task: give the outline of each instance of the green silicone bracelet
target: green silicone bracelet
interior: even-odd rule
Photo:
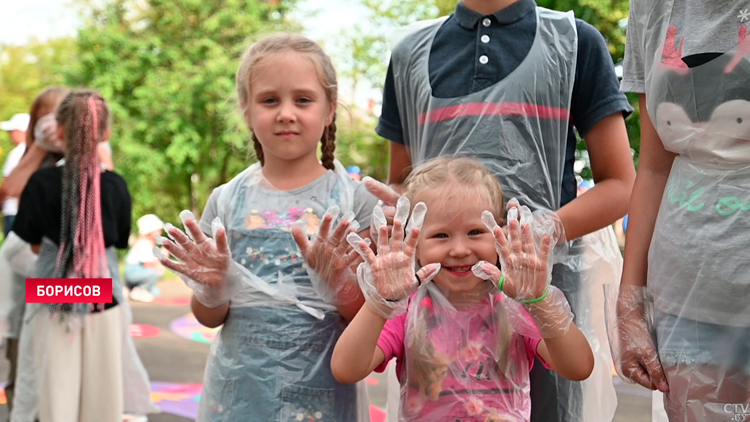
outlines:
[[[498,282],[498,290],[502,292],[504,280],[506,278],[502,274]]]
[[[541,301],[547,297],[549,293],[549,288],[547,288],[543,294],[543,295],[538,298],[529,300],[515,300],[519,303],[524,304],[528,304],[537,303]]]

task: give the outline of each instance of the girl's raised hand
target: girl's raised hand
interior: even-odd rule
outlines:
[[[552,266],[550,254],[552,232],[555,226],[544,223],[536,225],[532,213],[525,207],[519,207],[513,212],[508,211],[508,223],[504,231],[497,225],[493,216],[488,210],[483,213],[482,220],[493,233],[503,275],[498,279],[498,273],[486,262],[477,263],[472,269],[477,277],[496,280],[500,289],[509,297],[522,304],[531,314],[543,339],[561,337],[568,332],[573,320],[573,316],[569,304],[562,291],[550,285]]]
[[[318,229],[313,237],[309,241],[303,229],[296,225],[292,228],[292,234],[306,262],[312,285],[318,295],[326,302],[335,305],[340,305],[348,303],[356,299],[359,293],[356,277],[351,267],[358,261],[359,255],[345,240],[347,234],[357,232],[359,224],[354,218],[354,212],[346,212],[338,223],[334,223],[340,211],[339,207],[334,205],[327,210]]]
[[[509,213],[509,219],[506,233],[495,223],[495,219],[489,211],[484,212],[482,218],[486,225],[492,232],[495,239],[495,246],[498,252],[502,272],[504,276],[500,287],[507,296],[521,303],[538,300],[547,294],[547,289],[551,281],[551,266],[548,259],[550,251],[551,237],[549,233],[541,234],[541,239],[536,239],[531,226],[534,222],[529,218],[530,214],[525,207],[521,207],[520,220]]]
[[[200,230],[193,214],[186,210],[180,213],[180,218],[189,235],[169,224],[165,226],[166,231],[172,240],[157,235],[156,243],[164,247],[173,256],[180,261],[174,261],[165,256],[157,246],[153,249],[154,254],[164,266],[177,273],[194,292],[198,300],[205,305],[212,308],[227,302],[241,287],[241,278],[230,270],[232,261],[225,230],[219,218],[214,219],[212,226],[213,238],[209,238]]]
[[[348,235],[347,240],[362,257],[366,261],[359,265],[357,273],[360,286],[368,303],[375,312],[388,319],[404,313],[408,304],[408,298],[420,284],[431,280],[440,269],[440,264],[431,264],[424,267],[415,274],[415,257],[417,241],[427,208],[425,204],[421,202],[415,205],[405,233],[404,226],[408,216],[410,205],[407,197],[401,197],[398,201],[393,223],[392,236],[388,235],[388,228],[386,224],[371,228],[378,231],[377,254],[374,253],[363,239],[354,233]]]

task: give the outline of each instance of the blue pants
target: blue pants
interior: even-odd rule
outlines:
[[[156,282],[160,280],[162,276],[156,272],[156,271],[141,264],[135,265],[126,265],[124,277],[127,287],[131,289],[135,287],[140,287],[149,291],[151,291],[155,288]]]

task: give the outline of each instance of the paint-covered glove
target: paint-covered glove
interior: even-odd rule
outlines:
[[[357,281],[357,277],[352,267],[359,259],[359,254],[346,242],[346,235],[357,231],[360,225],[354,218],[354,213],[350,211],[344,214],[339,222],[334,223],[340,212],[339,206],[334,205],[327,210],[316,232],[310,240],[302,228],[296,225],[291,229],[294,239],[298,245],[307,265],[307,272],[310,277],[313,289],[325,302],[335,305],[341,305],[353,302],[359,297],[360,291]]]
[[[432,279],[439,272],[440,264],[430,264],[422,268],[415,275],[416,249],[417,241],[427,208],[423,202],[415,205],[405,233],[404,228],[409,212],[410,205],[407,197],[401,197],[398,201],[393,222],[392,236],[388,235],[387,224],[371,228],[378,231],[377,256],[357,234],[349,234],[347,240],[359,253],[365,261],[359,265],[357,273],[360,287],[369,306],[377,313],[387,319],[403,314],[407,308],[409,296],[414,293],[419,285]]]

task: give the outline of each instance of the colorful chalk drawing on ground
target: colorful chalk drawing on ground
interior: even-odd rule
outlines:
[[[151,387],[152,391],[151,396],[153,401],[163,412],[187,418],[193,419],[197,418],[198,411],[202,388],[202,384],[189,384],[156,382],[152,382]],[[370,406],[370,416],[371,422],[384,422],[386,416],[385,411],[374,406]]]
[[[7,402],[7,400],[4,389],[5,384],[4,383],[0,383],[0,405],[6,404]]]
[[[184,338],[202,343],[209,344],[213,341],[219,328],[208,328],[199,324],[192,313],[191,313],[185,316],[175,319],[170,324],[170,329],[178,335]]]
[[[136,338],[140,338],[155,337],[160,334],[160,330],[156,327],[150,325],[140,324],[131,324],[129,327],[129,333],[131,337]]]
[[[200,398],[202,388],[202,384],[189,384],[156,382],[151,382],[151,396],[153,401],[163,412],[192,419],[197,417]]]

